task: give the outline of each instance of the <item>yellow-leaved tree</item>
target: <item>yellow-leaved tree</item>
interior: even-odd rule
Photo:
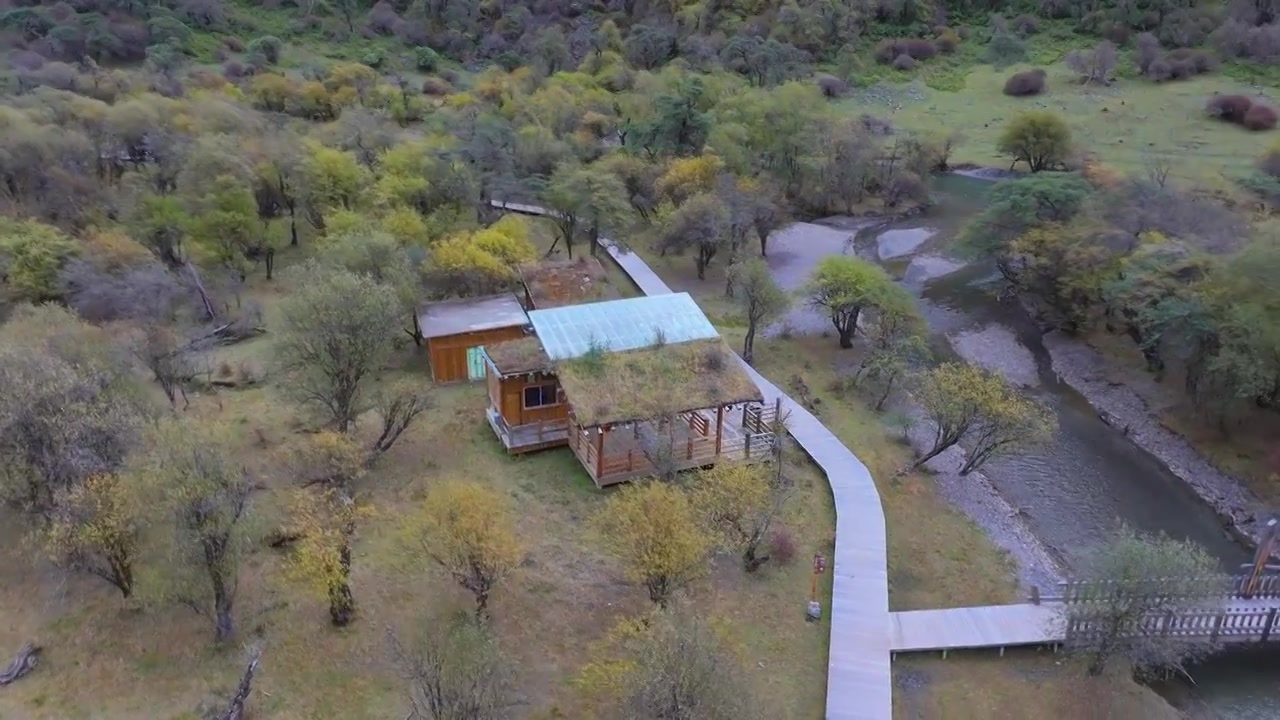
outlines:
[[[1050,411],[1040,403],[1024,395],[997,374],[975,366],[956,363],[945,363],[929,372],[921,384],[918,397],[928,416],[935,426],[935,440],[931,449],[919,458],[913,467],[919,467],[948,448],[964,441],[968,454],[959,474],[965,475],[977,469],[993,456],[1011,453],[1048,439],[1054,430],[1056,423]]]
[[[92,574],[106,581],[118,589],[127,600],[134,591],[134,564],[138,549],[139,524],[138,520],[139,504],[135,503],[126,480],[115,474],[97,474],[59,494],[46,526],[40,531],[38,538],[54,562],[62,566]]]
[[[668,482],[647,481],[629,485],[612,496],[591,520],[593,533],[603,547],[622,563],[625,579],[645,585],[651,601],[665,608],[674,593],[705,573],[713,539],[699,522],[697,515],[685,492]]]
[[[441,241],[432,248],[431,267],[439,277],[440,284],[463,294],[481,294],[498,290],[516,279],[518,266],[536,259],[537,251],[529,237],[528,227],[524,220],[508,215],[486,228],[473,232],[456,233]]]
[[[367,513],[367,508],[359,507],[354,498],[340,487],[327,487],[318,492],[301,489],[295,495],[293,509],[294,530],[299,537],[290,566],[290,574],[314,589],[328,600],[331,622],[338,627],[347,626],[355,617],[355,602],[350,583],[352,559],[351,546],[357,527],[357,520]]]
[[[421,557],[436,562],[474,596],[477,617],[483,619],[488,617],[488,603],[492,590],[517,567],[524,557],[524,546],[514,531],[515,517],[507,500],[490,488],[471,482],[448,480],[436,484],[429,492],[421,510],[410,518],[406,533],[411,546],[421,553]]]
[[[771,558],[760,551],[767,537],[772,524],[794,492],[794,487],[777,468],[780,459],[770,464],[745,464],[723,463],[697,473],[691,481],[690,501],[718,546],[727,551],[740,552],[744,569],[748,572],[755,572]]]
[[[731,625],[716,618],[702,619],[685,606],[666,611],[655,611],[640,617],[625,618],[591,648],[591,659],[573,680],[589,705],[601,708],[626,708],[626,717],[659,718],[698,718],[702,720],[752,720],[770,716],[766,698],[758,695],[745,671],[744,655],[734,639]]]

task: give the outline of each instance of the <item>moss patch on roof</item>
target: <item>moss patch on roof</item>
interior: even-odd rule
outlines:
[[[568,261],[546,261],[521,268],[521,278],[527,289],[533,308],[541,309],[601,300],[617,297],[617,293],[608,282],[605,268],[594,258],[587,257]]]
[[[735,356],[721,339],[659,345],[625,352],[591,352],[585,355],[558,363],[556,369],[560,382],[579,422],[583,427],[661,417],[679,412],[763,399],[759,389],[739,364]]]
[[[551,362],[544,350],[541,342],[537,337],[529,337],[498,343],[486,346],[485,351],[502,375],[508,375],[532,372],[543,372],[551,370]]]

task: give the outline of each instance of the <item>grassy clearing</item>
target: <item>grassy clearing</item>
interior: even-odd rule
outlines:
[[[953,72],[965,72],[962,89],[942,92],[916,81],[910,94],[899,86],[889,93],[857,93],[846,102],[849,112],[879,114],[906,128],[923,131],[945,128],[961,131],[963,137],[952,162],[1007,167],[1009,160],[996,151],[996,140],[1006,121],[1029,109],[1048,109],[1065,117],[1081,149],[1126,172],[1142,172],[1153,159],[1169,163],[1175,175],[1192,180],[1207,180],[1225,173],[1232,176],[1249,172],[1268,137],[1205,117],[1204,100],[1215,92],[1255,95],[1257,88],[1216,73],[1186,81],[1158,84],[1138,79],[1122,78],[1109,87],[1081,86],[1061,63],[1048,64],[1048,91],[1042,96],[1027,98],[1008,97],[1002,91],[1005,80],[1014,72],[1032,67],[1024,64],[998,70],[989,65],[957,66]]]
[[[357,534],[353,583],[360,615],[352,627],[339,631],[329,627],[324,600],[308,596],[283,578],[287,555],[258,543],[245,563],[237,603],[238,638],[264,637],[266,652],[254,699],[258,720],[403,717],[403,688],[385,648],[385,627],[407,628],[469,603],[469,597],[438,569],[416,563],[401,543],[401,518],[436,480],[461,477],[493,485],[519,509],[519,532],[529,548],[527,560],[513,578],[494,593],[491,607],[498,633],[517,665],[521,704],[515,718],[585,718],[572,678],[588,658],[588,648],[619,620],[649,606],[643,589],[620,583],[618,569],[593,547],[584,523],[609,494],[597,491],[568,448],[513,459],[503,452],[484,419],[485,389],[478,384],[434,388],[434,407],[377,466],[367,481],[373,513]],[[239,647],[213,648],[209,623],[180,607],[127,608],[101,583],[63,575],[32,561],[21,545],[19,523],[0,514],[0,652],[8,653],[31,639],[47,648],[38,672],[0,693],[0,718],[191,719],[197,703],[211,695],[226,698],[243,661]],[[834,515],[827,485],[815,468],[792,453],[799,492],[783,519],[795,539],[798,561],[746,576],[734,557],[720,558],[690,593],[700,612],[729,619],[750,675],[773,718],[819,718],[825,694],[828,624],[804,622],[809,583],[808,553],[830,553]],[[221,351],[214,364],[248,364],[267,372],[263,384],[194,397],[188,414],[224,419],[240,429],[242,459],[268,487],[255,498],[256,525],[263,534],[285,522],[292,484],[277,458],[311,423],[271,382],[272,335]],[[415,378],[429,383],[423,356],[407,345],[383,379]],[[273,298],[288,292],[287,276],[269,286],[256,286],[250,295],[264,302],[270,323]]]
[[[856,363],[860,349],[840,350],[834,337],[797,336],[758,339],[755,352],[757,369],[798,400],[808,397],[818,417],[867,465],[876,480],[887,519],[890,609],[902,610],[1016,602],[1018,598],[1013,568],[1007,555],[992,544],[981,528],[948,504],[926,474],[913,473],[897,481],[888,479],[911,458],[910,449],[861,396],[841,388],[840,369]],[[949,660],[919,656],[902,657],[894,662],[894,716],[903,720],[1124,720],[1141,717],[1153,720],[1172,720],[1180,715],[1154,692],[1121,674],[1091,680],[1075,662],[1043,651],[1010,652],[1003,659],[992,653],[952,654]],[[731,304],[723,297],[723,270],[714,266],[705,281],[697,281],[690,257],[657,257],[641,248],[641,254],[674,290],[691,292],[720,328],[731,346],[739,346],[745,331],[733,317]]]

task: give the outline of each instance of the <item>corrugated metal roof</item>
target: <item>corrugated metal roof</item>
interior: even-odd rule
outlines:
[[[508,293],[499,295],[451,300],[424,305],[420,308],[418,317],[419,327],[424,338],[433,338],[507,327],[528,325],[529,319],[515,294]]]
[[[673,343],[719,338],[719,334],[688,293],[677,293],[624,299],[531,311],[527,315],[551,360],[562,360],[585,355],[595,347],[612,352],[640,349],[655,344],[660,337],[662,342]]]

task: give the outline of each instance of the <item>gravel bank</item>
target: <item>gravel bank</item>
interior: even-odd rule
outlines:
[[[1008,328],[997,324],[989,324],[980,328],[949,335],[948,339],[957,353],[968,362],[1000,375],[1013,384],[1024,387],[1036,387],[1040,380],[1036,361],[1031,351],[1020,342],[1014,332]]]
[[[1100,352],[1080,341],[1054,330],[1043,337],[1044,345],[1050,356],[1054,372],[1083,396],[1106,422],[1127,435],[1133,443],[1151,454],[1191,487],[1200,498],[1214,509],[1227,529],[1243,542],[1256,546],[1261,535],[1261,524],[1267,517],[1263,502],[1237,480],[1214,467],[1180,435],[1163,426],[1150,407],[1155,404],[1154,385],[1128,381],[1123,385],[1107,379],[1110,363]]]

